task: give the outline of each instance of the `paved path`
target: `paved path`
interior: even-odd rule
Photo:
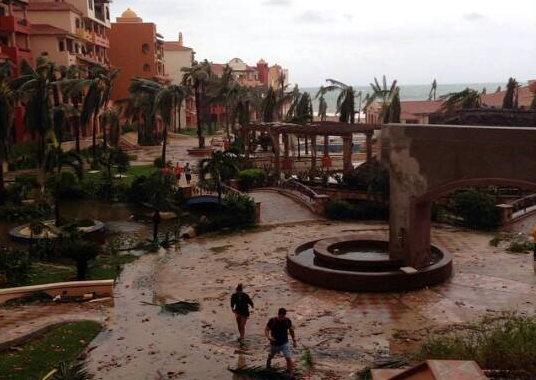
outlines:
[[[270,224],[275,224],[291,222],[295,222],[321,219],[312,213],[308,208],[292,199],[274,191],[254,191],[248,194],[251,195],[256,202],[261,202],[261,224],[265,225]]]

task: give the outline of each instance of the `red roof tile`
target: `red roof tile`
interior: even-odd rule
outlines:
[[[497,93],[492,93],[482,96],[482,103],[483,104],[489,107],[502,108],[504,97],[506,92],[505,90]],[[528,86],[520,87],[518,91],[518,98],[519,106],[523,106],[527,108],[530,106],[532,101],[535,94],[531,92]]]
[[[164,44],[164,50],[167,51],[192,51],[192,48],[186,47],[176,41],[165,41]]]
[[[47,24],[31,24],[30,34],[33,35],[66,35],[71,34],[67,31]]]
[[[27,7],[27,11],[71,11],[82,15],[83,13],[71,4],[67,2],[61,1],[48,2],[42,1],[36,2],[30,2]]]
[[[214,74],[217,75],[222,75],[223,73],[224,67],[227,65],[223,64],[211,63],[211,68]]]
[[[429,114],[434,113],[439,111],[443,103],[442,101],[401,101],[401,112],[418,115],[419,114]]]

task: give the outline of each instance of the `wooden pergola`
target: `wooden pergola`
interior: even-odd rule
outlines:
[[[267,123],[263,122],[259,123],[253,123],[243,126],[242,131],[242,137],[245,144],[245,156],[247,160],[250,155],[250,141],[251,133],[262,132],[266,133],[271,137],[274,155],[275,171],[279,179],[281,172],[281,153],[280,140],[282,139],[284,148],[283,153],[284,163],[290,163],[289,146],[289,135],[294,135],[298,137],[311,138],[311,168],[315,169],[317,165],[316,137],[320,136],[324,137],[324,161],[330,161],[329,154],[329,136],[337,136],[342,138],[343,144],[343,171],[346,173],[352,170],[352,164],[353,134],[364,134],[366,137],[366,157],[367,161],[371,159],[372,155],[372,138],[375,130],[380,130],[382,125],[374,124],[352,124],[336,122],[315,122],[304,124],[299,124],[276,122]]]

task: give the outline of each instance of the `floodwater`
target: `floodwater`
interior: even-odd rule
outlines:
[[[263,334],[267,320],[281,307],[286,307],[295,326],[299,342],[294,356],[298,360],[305,347],[310,349],[317,364],[314,379],[337,379],[346,378],[375,359],[397,355],[407,344],[416,345],[427,337],[429,328],[439,328],[476,320],[479,316],[507,311],[533,312],[536,301],[536,282],[530,255],[511,255],[488,245],[490,235],[447,229],[434,229],[433,240],[450,250],[455,257],[455,276],[448,282],[434,288],[405,293],[369,294],[342,292],[320,289],[296,281],[285,272],[285,258],[289,248],[299,243],[353,231],[370,230],[371,226],[363,223],[331,223],[318,221],[258,230],[241,234],[196,239],[169,250],[146,256],[126,267],[115,289],[115,306],[110,311],[106,329],[91,345],[93,349],[89,357],[89,369],[97,374],[97,379],[234,379],[228,369],[246,364],[254,366],[264,365],[268,346]],[[242,282],[255,303],[255,308],[247,325],[246,344],[242,348],[236,341],[236,325],[228,302],[237,282]],[[160,313],[160,307],[149,305],[182,300],[194,300],[201,303],[201,310],[190,314],[173,316]],[[276,358],[275,364],[284,365],[282,358]]]

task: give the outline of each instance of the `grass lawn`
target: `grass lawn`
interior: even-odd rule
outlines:
[[[29,281],[26,285],[37,285],[49,283],[68,281],[76,277],[76,268],[74,264],[62,261],[61,263],[40,262],[36,262],[32,264]],[[122,265],[135,261],[137,257],[133,255],[119,255],[115,257],[105,256],[100,256],[89,263],[88,280],[95,280],[114,279],[119,275]]]
[[[5,380],[36,380],[41,379],[59,364],[59,362],[72,362],[77,358],[102,329],[100,323],[89,321],[69,323],[55,328],[39,338],[22,345],[20,351],[8,351],[0,352],[0,379]]]
[[[197,137],[197,128],[193,128],[189,129],[183,129],[182,128],[180,132],[177,133],[189,136]],[[217,135],[222,132],[222,129],[220,128],[213,129],[211,133],[208,132],[206,127],[204,127],[203,130],[203,136],[207,137],[208,136],[213,136]]]
[[[126,174],[129,177],[123,178],[113,179],[115,184],[122,183],[130,185],[135,178],[141,176],[148,176],[152,174],[156,169],[153,165],[148,165],[144,166],[130,166]],[[95,182],[100,181],[104,172],[107,170],[103,168],[98,173],[94,173],[86,172],[84,176],[84,181]],[[111,173],[116,174],[115,170]]]

